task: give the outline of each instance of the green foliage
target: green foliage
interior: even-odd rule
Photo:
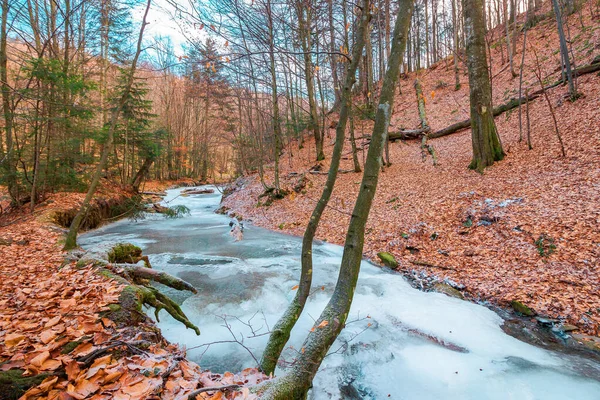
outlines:
[[[556,251],[556,246],[554,243],[554,239],[546,234],[541,234],[535,242],[536,247],[538,252],[541,257],[548,257]]]
[[[177,205],[169,207],[168,208],[163,214],[165,218],[172,219],[180,218],[184,216],[189,215],[191,214],[190,209],[184,205]]]

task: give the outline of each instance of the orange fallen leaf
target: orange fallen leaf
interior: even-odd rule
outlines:
[[[73,360],[72,360],[67,363],[65,367],[65,371],[67,374],[69,380],[75,380],[80,372],[81,370],[77,361]]]
[[[30,361],[31,364],[39,368],[40,368],[45,361],[49,359],[50,355],[49,351],[44,351],[39,354],[32,359]]]
[[[58,360],[52,359],[47,359],[41,366],[41,370],[46,371],[53,371],[57,369],[62,366],[62,362]]]
[[[318,326],[318,328],[323,328],[327,326],[328,326],[329,322],[326,320],[322,321]]]
[[[14,347],[20,343],[21,341],[25,339],[25,336],[21,334],[7,334],[5,337],[4,342],[6,347],[9,348]]]
[[[299,287],[299,285],[296,285],[292,287],[291,290],[294,291],[292,290],[297,290]]]

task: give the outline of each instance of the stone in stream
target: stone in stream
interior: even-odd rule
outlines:
[[[523,315],[528,316],[534,316],[536,315],[535,311],[534,311],[523,303],[519,301],[515,300],[514,299],[511,303],[512,308],[517,312]]]
[[[395,258],[391,253],[387,252],[381,252],[377,254],[377,255],[384,265],[390,268],[394,269],[398,267],[399,265]]]
[[[433,286],[433,290],[436,292],[445,294],[448,296],[460,299],[464,299],[464,296],[460,291],[445,283],[437,283]]]

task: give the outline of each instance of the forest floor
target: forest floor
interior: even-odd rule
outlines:
[[[472,154],[470,129],[431,141],[440,164],[434,167],[430,156],[423,162],[419,141],[398,141],[390,144],[391,165],[382,172],[366,229],[364,255],[377,262],[377,252],[391,252],[399,262],[398,270],[409,275],[450,280],[463,286],[468,298],[509,308],[512,301],[522,302],[539,314],[556,318],[575,325],[580,332],[597,336],[600,332],[600,133],[600,78],[594,73],[579,77],[577,81],[580,98],[573,102],[568,99],[566,86],[558,86],[548,92],[565,146],[566,157],[562,156],[549,109],[543,96],[529,104],[533,150],[529,150],[525,140],[520,141],[518,110],[495,118],[507,158],[480,174],[467,169]],[[301,236],[327,177],[309,171],[315,164],[314,142],[307,140],[301,150],[295,142],[288,144],[281,159],[282,187],[291,190],[286,198],[264,207],[263,188],[257,175],[246,176],[242,188],[225,199],[223,205],[256,225]],[[449,59],[418,73],[424,89],[429,123],[434,131],[469,117],[468,78],[460,73],[461,89],[455,92],[453,64]],[[540,88],[533,72],[537,66],[534,50],[538,55],[545,84],[559,80],[559,59],[555,20],[547,17],[528,33],[523,85],[532,91]],[[347,228],[362,177],[361,173],[340,173],[332,197],[317,232],[318,239],[343,245]],[[571,16],[568,23],[577,65],[587,64],[600,53],[600,24],[585,11]],[[418,75],[413,72],[401,80],[401,94],[397,96],[391,130],[418,128],[419,120],[413,82]],[[497,41],[491,40],[494,104],[499,105],[518,94],[519,78],[512,78]],[[326,160],[322,164],[322,171],[327,171],[335,133],[331,128],[326,134],[325,145]],[[350,144],[347,140],[340,170],[353,170]],[[372,121],[359,121],[357,125],[356,138],[371,134]],[[361,166],[368,147],[364,140],[358,140]],[[515,66],[520,64],[523,35],[519,33]],[[303,176],[309,181],[299,194],[292,190]],[[273,168],[266,171],[266,182],[271,185]],[[491,36],[499,37],[502,27]]]
[[[78,206],[84,195],[79,193],[58,193],[50,196],[32,212],[26,207],[0,215],[0,279],[2,286],[0,293],[0,399],[16,399],[30,386],[22,399],[159,399],[185,398],[200,388],[218,387],[236,384],[253,385],[265,377],[255,369],[248,369],[235,374],[214,374],[185,359],[185,350],[164,340],[149,317],[137,325],[116,323],[104,314],[119,302],[124,285],[101,274],[91,265],[79,265],[73,260],[66,259],[62,247],[64,230],[52,222],[52,214]],[[247,388],[240,391],[207,391],[198,394],[198,398],[230,398],[248,396]],[[107,200],[126,194],[124,190],[111,185],[100,190],[97,197]]]

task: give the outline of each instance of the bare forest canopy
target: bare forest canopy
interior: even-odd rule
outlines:
[[[363,9],[355,2],[344,0],[200,0],[182,3],[172,0],[148,3],[151,12],[146,33],[140,35],[141,15],[146,3],[135,0],[61,0],[49,2],[38,0],[2,0],[1,82],[3,115],[0,142],[1,184],[8,186],[14,204],[31,203],[32,207],[51,191],[85,191],[105,151],[107,160],[101,175],[122,184],[138,185],[146,178],[163,180],[187,177],[204,181],[225,180],[241,174],[257,172],[263,177],[265,167],[277,169],[283,148],[303,147],[305,139],[311,137],[315,162],[324,158],[323,141],[337,122],[343,84]],[[568,26],[563,27],[566,16],[584,12],[599,15],[599,1],[556,0],[483,0],[472,3],[482,10],[484,55],[499,51],[514,77],[520,75],[521,60],[516,56],[517,38],[542,19],[554,19],[560,22],[562,68],[573,98],[577,97],[573,76],[574,66]],[[465,19],[467,2],[456,0],[416,0],[400,72],[405,74],[440,65],[454,69],[456,89],[466,83],[463,75],[468,68],[467,51],[472,33]],[[390,55],[393,25],[398,13],[398,1],[376,0],[369,5],[370,21],[366,42],[354,85],[351,112],[353,118],[372,121]],[[424,138],[437,136],[424,125],[413,131],[394,133],[396,138]],[[179,26],[176,40],[160,33],[164,21]],[[131,69],[138,37],[142,40],[137,68]],[[453,132],[469,126],[469,119],[449,129]],[[264,182],[265,188],[279,188],[277,172],[274,182]],[[523,104],[527,93],[521,92],[513,106]],[[491,161],[471,165],[480,170]],[[113,111],[117,116],[111,129]]]

